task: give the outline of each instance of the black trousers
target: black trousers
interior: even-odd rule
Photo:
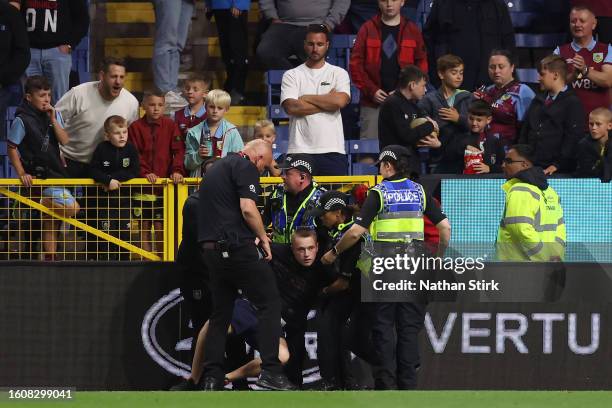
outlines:
[[[417,384],[417,370],[420,365],[420,360],[418,346],[418,332],[423,329],[426,305],[422,304],[393,302],[394,303],[379,303],[373,326],[373,340],[376,356],[381,364],[374,372],[376,389],[414,389]]]
[[[243,293],[257,309],[258,325],[257,339],[262,363],[262,369],[278,373],[283,372],[278,356],[279,338],[281,334],[280,328],[281,310],[280,300],[274,274],[268,263],[262,259],[254,244],[250,243],[230,250],[228,258],[223,258],[220,250],[207,249],[203,250],[204,261],[210,273],[210,288],[212,296],[213,308],[209,323],[209,329],[206,340],[204,367],[204,377],[213,377],[222,382],[224,375],[224,359],[225,343],[228,327],[231,321],[237,290],[241,289]]]
[[[304,50],[304,41],[307,27],[281,23],[272,23],[264,33],[258,46],[256,51],[259,62],[266,70],[283,70],[292,69],[294,66],[287,58],[293,55],[298,57],[300,63],[306,60],[306,56]]]
[[[236,91],[242,94],[245,92],[245,85],[248,67],[247,54],[248,56],[248,12],[243,12],[237,18],[232,15],[229,9],[223,10],[213,10],[216,22],[222,59],[226,67],[227,77],[223,88],[228,92]]]
[[[352,301],[350,294],[345,292],[337,294],[327,299],[322,300],[317,310],[317,357],[322,378],[329,383],[341,388],[349,383],[351,379],[350,370],[350,353],[348,349],[347,328],[347,321],[351,313]]]

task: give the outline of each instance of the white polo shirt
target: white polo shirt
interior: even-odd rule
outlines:
[[[289,140],[288,153],[302,153],[317,154],[335,152],[345,154],[342,119],[340,110],[333,112],[323,112],[301,117],[290,117],[289,130]],[[350,79],[347,71],[339,67],[326,63],[323,67],[316,69],[309,68],[304,64],[285,72],[283,76],[281,90],[281,104],[288,99],[297,99],[302,95],[322,95],[327,94],[333,89],[338,92],[343,92],[350,96]]]

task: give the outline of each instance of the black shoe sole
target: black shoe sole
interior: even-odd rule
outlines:
[[[268,390],[279,391],[295,391],[298,389],[294,386],[286,387],[280,387],[265,380],[258,380],[256,383],[257,386]]]

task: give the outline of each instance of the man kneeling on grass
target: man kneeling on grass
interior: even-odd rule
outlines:
[[[318,293],[325,284],[325,275],[321,270],[322,266],[317,257],[318,247],[317,236],[314,230],[296,230],[291,237],[291,245],[279,244],[271,244],[272,256],[271,266],[275,273],[282,304],[282,321],[284,336],[279,339],[279,359],[285,368],[288,377],[296,386],[302,383],[302,364],[305,352],[304,337],[308,312],[312,307]],[[251,347],[257,349],[256,336],[258,325],[255,308],[247,299],[241,298],[237,295],[231,322],[228,330],[229,334],[241,336]],[[196,390],[201,379],[204,357],[203,353],[208,325],[208,321],[199,333],[193,360],[191,376],[173,388],[173,390]],[[226,374],[225,379],[227,383],[250,377],[257,377],[261,370],[261,360],[256,358],[246,364]]]

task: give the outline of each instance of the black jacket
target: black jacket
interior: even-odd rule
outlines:
[[[4,0],[0,0],[0,85],[7,86],[16,82],[24,72],[30,61],[30,54],[28,36],[23,18],[19,11]]]
[[[414,119],[427,116],[426,112],[419,107],[416,101],[408,100],[398,89],[384,101],[380,109],[378,124],[379,138],[379,146],[382,151],[383,147],[394,144],[405,146],[412,154],[412,170],[420,174],[420,165],[421,161],[418,155],[416,144],[422,138],[432,133],[434,129],[433,125],[429,122],[423,124],[413,129],[410,128],[410,124]]]
[[[593,140],[589,134],[583,138],[578,144],[577,149],[577,166],[575,176],[580,177],[599,178],[604,182],[609,182],[612,178],[612,143],[609,139],[605,146],[603,156],[601,156],[601,148],[598,141]]]
[[[463,88],[471,91],[483,84],[490,83],[487,66],[490,53],[495,49],[515,49],[514,31],[506,2],[501,0],[435,0],[430,13],[423,29],[424,38],[428,51],[430,80],[437,86],[440,82],[436,73],[436,59],[445,54],[453,54],[462,58],[466,62],[465,66]]]
[[[585,126],[584,121],[584,112],[582,104],[579,99],[569,87],[566,91],[560,92],[550,106],[545,106],[546,94],[538,94],[532,102],[525,116],[518,143],[529,144],[535,151],[535,165],[545,168],[551,165],[556,166],[559,172],[571,172],[575,169],[576,149],[578,141],[582,138]]]
[[[86,0],[63,0],[51,1],[29,0],[22,0],[22,4],[21,11],[29,26],[34,26],[34,30],[28,32],[31,48],[43,49],[47,49],[59,46],[59,45],[68,44],[75,48],[87,33],[90,21],[88,8]]]
[[[51,121],[47,113],[37,110],[30,104],[25,99],[17,109],[16,116],[22,120],[25,128],[25,137],[17,148],[25,171],[29,174],[39,178],[63,178],[68,177],[67,171],[62,162],[60,155],[59,145],[54,132],[51,126]]]
[[[530,184],[536,187],[542,191],[546,190],[548,188],[549,184],[545,175],[542,168],[538,167],[531,167],[515,174],[513,178],[516,178],[523,182]]]
[[[122,149],[113,145],[108,141],[104,141],[96,147],[90,165],[90,169],[92,176],[96,182],[108,185],[112,179],[119,181],[125,181],[139,176],[140,169],[138,152],[134,146],[128,142]]]
[[[444,149],[442,156],[445,160],[440,162],[436,172],[444,174],[462,174],[464,169],[464,158],[466,147],[469,145],[479,148],[480,134],[470,133],[463,135],[457,135]],[[505,155],[504,145],[498,138],[492,135],[487,135],[483,145],[483,162],[490,167],[490,173],[502,173],[501,165]]]

